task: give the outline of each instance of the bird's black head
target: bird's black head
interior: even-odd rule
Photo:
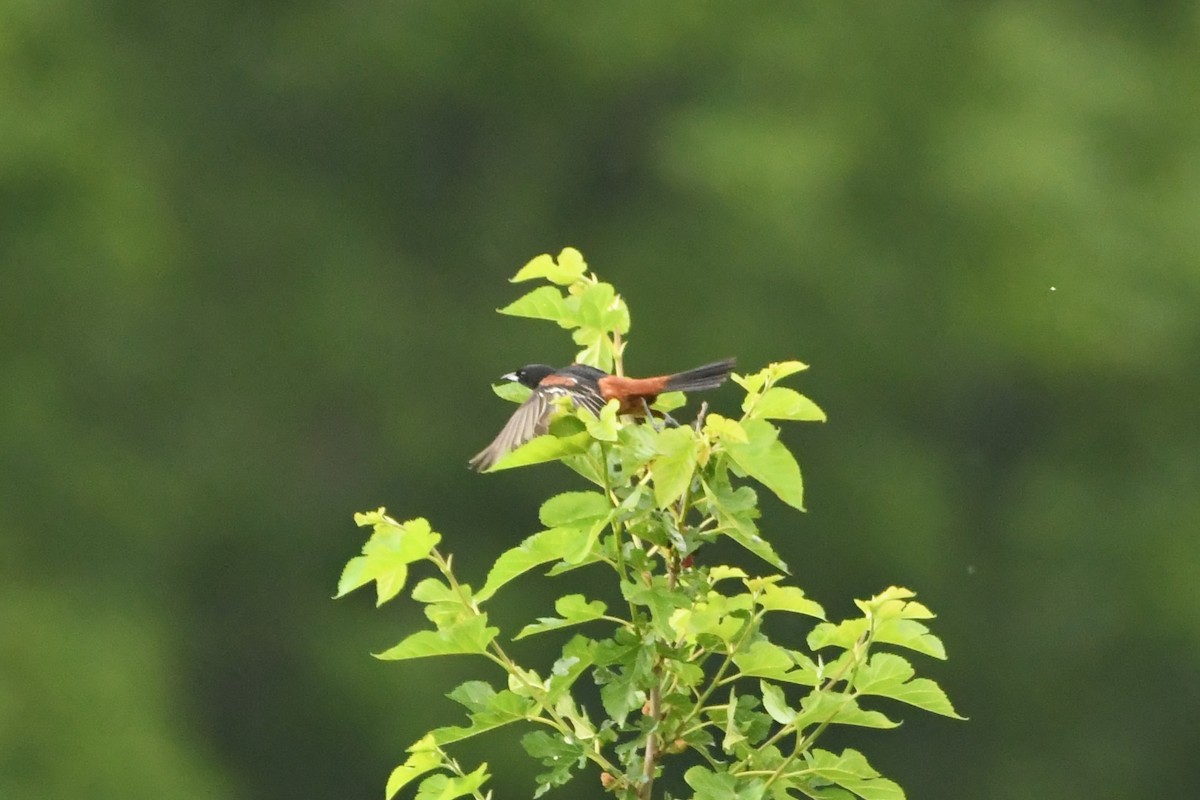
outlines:
[[[531,364],[523,367],[514,372],[502,376],[502,380],[513,381],[530,388],[536,388],[545,377],[556,371],[554,367],[543,364]]]

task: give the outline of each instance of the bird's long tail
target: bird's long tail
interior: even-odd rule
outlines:
[[[665,386],[665,391],[681,391],[686,392],[707,390],[716,388],[725,382],[734,368],[736,363],[735,359],[730,358],[671,375],[667,379]]]

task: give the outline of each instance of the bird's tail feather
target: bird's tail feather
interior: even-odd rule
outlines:
[[[735,359],[730,358],[695,368],[669,376],[666,382],[665,391],[681,391],[686,392],[713,389],[724,383],[735,366]]]

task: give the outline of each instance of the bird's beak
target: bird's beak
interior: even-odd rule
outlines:
[[[515,372],[511,372],[501,376],[500,381],[517,382],[519,378]]]

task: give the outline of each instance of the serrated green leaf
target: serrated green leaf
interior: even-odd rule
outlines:
[[[615,452],[619,455],[622,473],[626,475],[632,475],[657,455],[657,432],[649,425],[624,425],[618,429],[618,447]]]
[[[750,419],[742,425],[750,440],[745,443],[726,441],[724,447],[731,460],[744,472],[769,488],[786,503],[803,511],[803,483],[799,466],[790,452],[778,439],[778,430],[763,419]]]
[[[818,682],[814,666],[807,657],[764,640],[760,640],[733,655],[732,659],[743,677],[757,677],[809,686],[816,686]]]
[[[547,691],[545,699],[547,703],[554,703],[561,694],[568,692],[577,679],[595,663],[596,642],[581,635],[576,635],[563,646],[561,657],[555,661],[551,668],[551,673],[547,680]]]
[[[692,800],[760,800],[765,796],[766,786],[762,778],[740,779],[730,773],[722,772],[714,772],[703,766],[694,766],[685,771],[684,780],[695,792]]]
[[[582,491],[560,493],[554,496],[543,503],[539,511],[539,518],[542,524],[550,528],[569,526],[578,527],[608,516],[613,511],[613,506],[606,496],[598,492]]]
[[[940,639],[931,633],[925,625],[913,619],[892,619],[877,625],[874,638],[876,642],[897,645],[942,660],[947,659],[944,646]]]
[[[567,742],[563,737],[539,730],[528,733],[520,739],[522,746],[530,756],[538,760],[548,771],[535,777],[539,787],[534,797],[539,796],[552,787],[564,784],[572,778],[572,770],[582,766],[586,758],[584,744],[578,740]]]
[[[608,402],[597,417],[584,407],[580,407],[579,413],[585,422],[586,429],[593,439],[600,441],[611,442],[617,441],[620,424],[618,418],[618,413],[621,403],[615,399]]]
[[[442,761],[432,734],[428,734],[408,748],[410,754],[404,763],[396,767],[389,776],[385,790],[385,796],[390,800],[398,791],[417,777],[441,766]]]
[[[651,463],[651,471],[653,475],[655,501],[658,508],[665,508],[683,496],[688,489],[696,466],[696,444],[694,431],[690,426],[664,429],[657,437],[656,449],[659,454]]]
[[[864,694],[883,694],[903,684],[915,675],[915,671],[909,662],[900,656],[889,653],[873,653],[868,662],[860,667],[855,676],[853,684],[858,692]]]
[[[840,692],[824,691],[813,691],[801,699],[801,709],[794,723],[798,730],[811,725],[819,725],[829,723],[883,729],[896,728],[899,723],[893,721],[880,712],[862,709],[852,696]]]
[[[914,678],[914,670],[909,662],[897,655],[888,653],[874,653],[869,662],[860,669],[854,681],[854,687],[859,694],[887,697],[941,715],[959,719],[966,719],[956,713],[944,692],[934,681],[923,678]]]
[[[422,631],[412,634],[393,647],[374,656],[382,660],[402,660],[435,656],[466,654],[485,654],[488,645],[499,633],[497,628],[487,626],[486,615],[480,615],[443,629],[435,631]]]
[[[547,434],[537,437],[504,456],[492,467],[486,471],[491,472],[559,460],[567,456],[585,453],[591,440],[589,434],[585,431],[578,433],[563,437]]]
[[[796,718],[797,712],[788,706],[782,689],[764,680],[760,680],[760,688],[764,709],[776,722],[782,725],[788,725]]]
[[[564,492],[542,504],[539,515],[543,524],[554,524],[579,529],[582,535],[572,538],[572,547],[561,556],[569,564],[577,564],[589,558],[593,547],[608,524],[616,511],[605,496],[597,492]]]
[[[709,568],[708,572],[709,582],[711,586],[721,581],[734,578],[740,578],[745,579],[748,577],[746,572],[742,568],[723,565],[716,565]]]
[[[812,400],[789,388],[781,387],[772,387],[759,398],[754,408],[754,416],[765,419],[775,419],[805,421],[826,421],[826,415]]]
[[[503,308],[498,309],[499,313],[512,316],[553,321],[564,328],[571,328],[578,324],[578,319],[567,304],[566,300],[558,289],[550,286],[542,286],[527,293]]]
[[[483,602],[492,597],[497,590],[513,579],[536,566],[549,562],[563,559],[568,552],[577,548],[578,540],[587,536],[587,531],[574,528],[554,528],[530,536],[519,545],[503,553],[495,562],[482,589],[476,595],[476,602]]]
[[[660,394],[651,406],[653,410],[665,413],[668,413],[686,405],[686,395],[682,392],[674,391]]]
[[[754,394],[759,392],[767,381],[767,371],[765,368],[759,372],[754,374],[747,374],[743,375],[735,372],[731,374],[731,380],[744,388],[748,394]],[[747,410],[744,406],[743,411]]]
[[[453,800],[473,793],[485,783],[489,777],[486,763],[481,765],[476,770],[464,776],[456,776],[441,774],[434,775],[427,778],[420,784],[415,800]]]
[[[373,532],[363,548],[363,554],[348,562],[339,580],[337,598],[372,581],[376,582],[378,606],[398,595],[406,581],[409,564],[426,558],[440,540],[440,534],[433,532],[426,520],[419,517],[401,524],[383,514],[381,509],[373,515],[355,515],[360,524],[369,521],[373,526]]]
[[[815,749],[805,754],[805,759],[812,774],[843,787],[865,800],[905,800],[904,792],[897,784],[883,777],[869,765],[862,754],[850,749],[845,750],[840,756],[824,750]]]
[[[728,700],[726,706],[726,717],[724,727],[724,736],[722,742],[722,748],[725,753],[732,753],[735,747],[748,738],[739,728],[737,724],[737,699],[734,687],[731,686]]]
[[[506,382],[492,385],[493,392],[500,398],[517,404],[522,403],[531,395],[532,389],[514,381],[504,381]]]
[[[530,698],[521,696],[509,690],[496,691],[487,683],[480,681],[468,681],[449,693],[448,697],[465,706],[470,713],[471,724],[467,726],[451,726],[435,729],[431,734],[439,746],[462,740],[526,718],[535,711],[536,703]]]
[[[727,483],[702,481],[709,512],[717,517],[719,524],[717,532],[728,537],[777,569],[788,572],[788,567],[769,543],[761,537],[753,520],[757,515],[757,498],[753,489],[747,486],[740,487],[734,492]]]
[[[347,562],[339,579],[335,598],[339,598],[375,579],[374,566],[371,560],[365,556],[356,556]]]
[[[561,618],[541,617],[537,623],[526,625],[514,638],[518,640],[534,634],[555,630],[596,620],[603,617],[607,609],[606,604],[598,600],[589,602],[580,594],[573,594],[559,598],[554,605]]]
[[[791,375],[808,369],[809,365],[796,360],[790,360],[781,362],[774,362],[768,365],[766,369],[772,383],[778,382],[780,380]]]
[[[629,331],[629,312],[623,300],[617,295],[613,286],[604,282],[599,282],[587,286],[578,296],[578,315],[581,327],[590,328],[607,334],[613,332],[624,334]]]
[[[670,620],[675,611],[688,605],[688,600],[673,588],[665,576],[660,575],[653,577],[650,584],[623,582],[620,587],[624,598],[631,603],[649,608],[655,626],[662,636],[669,638],[675,633],[670,625]]]
[[[806,597],[800,588],[792,586],[781,587],[774,584],[766,584],[757,600],[758,604],[766,611],[786,611],[818,618],[824,620],[825,614],[821,605]]]
[[[833,646],[849,650],[859,638],[864,635],[869,628],[869,621],[861,618],[856,618],[837,623],[820,623],[808,634],[807,641],[808,647],[814,651],[826,647]]]
[[[568,286],[581,279],[586,271],[586,264],[578,250],[568,247],[561,251],[557,261],[548,254],[539,255],[522,267],[510,282],[521,282],[538,278],[544,278],[558,285]]]
[[[583,346],[574,359],[576,363],[592,366],[607,372],[612,372],[614,363],[614,350],[612,341],[605,331],[585,325],[573,331],[572,338],[575,343]]]
[[[743,629],[746,615],[738,616],[731,615],[734,610],[746,610],[732,607],[723,596],[715,592],[709,592],[706,599],[685,607],[676,609],[669,617],[670,627],[679,639],[690,644],[696,642],[698,637],[705,633],[728,643]]]
[[[706,417],[703,429],[706,436],[712,441],[725,441],[737,443],[745,443],[749,441],[748,434],[738,421],[713,413]]]

